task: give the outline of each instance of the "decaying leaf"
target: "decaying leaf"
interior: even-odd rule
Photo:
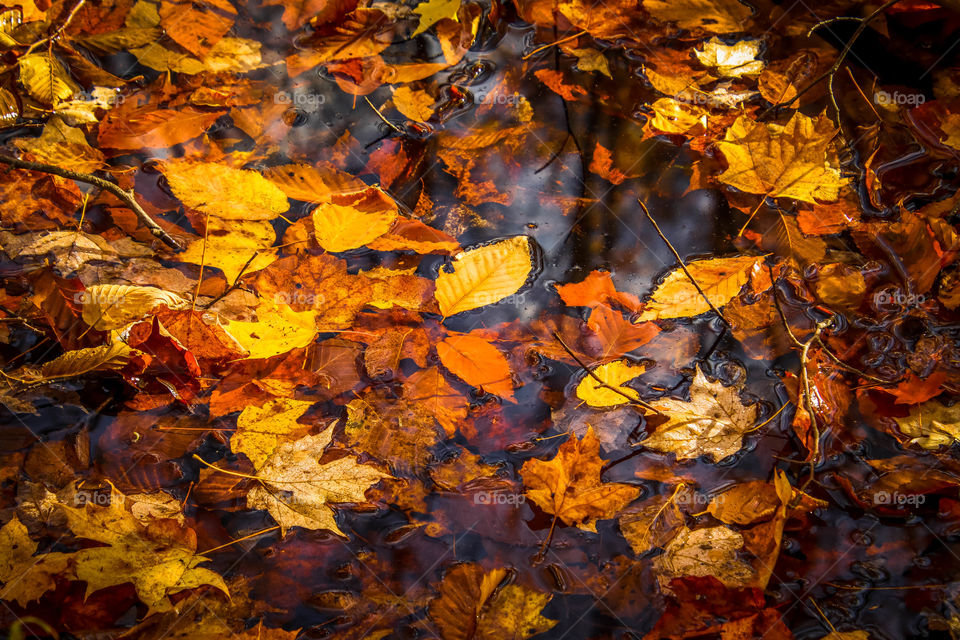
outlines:
[[[669,419],[666,423],[656,428],[655,432],[643,441],[643,446],[665,453],[674,453],[679,460],[696,458],[707,454],[715,463],[741,449],[743,436],[755,427],[757,415],[757,407],[753,405],[746,406],[741,402],[738,387],[725,387],[719,382],[709,382],[702,371],[698,368],[690,388],[690,402],[667,398],[651,403]]]
[[[596,521],[612,517],[621,509],[640,495],[640,489],[626,484],[601,482],[601,470],[604,461],[599,457],[599,442],[591,427],[581,440],[572,435],[561,445],[555,457],[551,461],[531,460],[525,462],[520,472],[527,490],[526,496],[548,513],[552,514],[565,523],[590,532],[596,532]]]

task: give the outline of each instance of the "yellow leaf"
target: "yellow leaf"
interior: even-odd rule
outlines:
[[[655,115],[649,122],[650,126],[667,133],[684,133],[697,126],[707,127],[707,112],[700,107],[676,100],[672,98],[660,98],[650,105]]]
[[[900,430],[903,434],[911,438],[911,443],[917,444],[925,449],[937,449],[960,440],[960,417],[957,406],[947,407],[936,400],[929,400],[918,405],[911,406],[909,415],[905,418],[895,417]]]
[[[641,442],[644,447],[665,453],[674,453],[678,460],[694,459],[702,455],[709,455],[715,463],[741,449],[743,436],[754,428],[757,417],[757,405],[746,406],[739,400],[739,387],[725,387],[719,382],[709,382],[699,367],[690,388],[690,402],[665,398],[652,403],[654,407],[668,417],[668,421],[658,427],[654,433]]]
[[[185,250],[176,256],[178,261],[198,265],[203,264],[208,268],[213,267],[222,270],[229,283],[234,283],[243,269],[243,275],[261,270],[273,263],[277,258],[277,251],[271,247],[277,239],[274,229],[270,223],[262,220],[225,220],[211,216],[207,221],[207,236],[190,241]]]
[[[317,435],[309,435],[291,443],[282,443],[257,472],[257,476],[261,483],[250,490],[247,497],[248,509],[266,509],[281,528],[283,536],[292,527],[327,530],[345,537],[335,521],[332,503],[364,503],[366,490],[381,479],[392,477],[371,466],[358,464],[353,457],[347,456],[322,464],[318,463],[325,447],[332,441],[332,427]]]
[[[442,270],[437,277],[435,295],[441,314],[445,317],[494,303],[515,293],[524,285],[533,267],[528,236],[522,235],[460,253],[453,260],[452,271]]]
[[[55,59],[46,53],[33,53],[22,57],[18,61],[20,73],[20,81],[32,97],[47,106],[55,106],[80,91],[80,87],[72,80],[62,65]]]
[[[750,270],[757,264],[764,260],[764,256],[738,256],[730,258],[720,258],[694,261],[687,264],[687,270],[714,306],[720,308],[736,296],[748,279]],[[638,321],[695,316],[711,310],[709,305],[682,269],[677,268],[654,290],[651,300],[647,303]]]
[[[425,31],[432,25],[445,18],[451,18],[455,19],[462,0],[428,0],[417,5],[413,12],[420,15],[420,20],[417,28],[412,35],[416,36]]]
[[[258,321],[232,321],[224,328],[250,353],[249,358],[256,359],[267,358],[286,353],[296,348],[304,347],[313,342],[317,334],[316,321],[318,311],[311,310],[296,312],[286,305],[278,306],[260,306],[257,311]]]
[[[44,380],[56,379],[79,376],[94,371],[111,370],[120,369],[127,364],[132,349],[122,342],[118,341],[111,344],[69,351],[50,362],[44,364],[40,369],[40,373]]]
[[[39,545],[30,539],[26,528],[15,513],[11,520],[0,529],[0,547],[3,551],[0,555],[0,582],[4,583],[3,592],[4,599],[26,607],[28,602],[38,599],[45,592],[54,588],[56,577],[62,577],[69,572],[71,554],[57,552],[44,554],[38,557],[34,555]]]
[[[192,163],[180,160],[163,162],[162,170],[174,195],[186,205],[199,211],[228,220],[272,220],[288,209],[287,197],[278,187],[255,171],[237,169],[216,163]]]
[[[347,206],[331,203],[321,203],[311,212],[317,243],[325,250],[336,253],[351,250],[365,245],[389,231],[397,217],[397,210],[394,204],[392,208],[359,208],[356,204]]]
[[[237,420],[237,430],[230,439],[231,450],[237,453],[244,453],[253,463],[258,470],[276,450],[281,443],[295,440],[306,435],[312,427],[308,424],[301,424],[297,422],[314,403],[310,401],[302,401],[291,398],[278,398],[269,401],[262,406],[248,406],[242,411]]]
[[[70,529],[77,537],[103,543],[108,546],[83,549],[68,556],[76,565],[76,578],[87,583],[87,594],[112,586],[129,582],[133,584],[140,599],[153,612],[173,610],[174,606],[168,596],[184,590],[210,585],[229,595],[228,589],[219,573],[197,566],[209,560],[196,552],[196,534],[190,529],[177,529],[165,527],[149,528],[143,526],[125,507],[126,498],[115,489],[111,493],[109,506],[88,506],[77,508],[61,506]]]
[[[736,78],[760,74],[764,68],[764,62],[757,60],[760,50],[761,40],[743,40],[731,45],[727,45],[716,36],[705,43],[702,50],[695,49],[694,52],[699,61],[705,66],[715,68],[721,77]]]
[[[619,483],[605,483],[600,480],[604,460],[599,457],[599,443],[591,426],[580,441],[572,434],[560,447],[555,457],[549,461],[534,459],[526,461],[520,471],[524,484],[528,489],[525,495],[546,512],[556,516],[568,525],[574,525],[585,531],[596,533],[596,520],[614,517],[620,510],[639,496],[642,491],[637,487]]]
[[[666,589],[673,578],[688,576],[714,576],[727,586],[733,588],[747,586],[755,580],[756,575],[751,566],[739,559],[737,554],[743,547],[744,540],[741,534],[725,526],[719,526],[692,530],[684,526],[674,539],[665,548],[663,554],[653,559],[654,569],[662,587]]]
[[[78,300],[83,303],[82,314],[83,320],[89,325],[98,330],[105,331],[117,329],[149,315],[158,307],[162,305],[172,309],[182,308],[189,304],[185,299],[173,293],[154,287],[126,285],[92,285],[83,292],[78,294]]]
[[[579,49],[570,49],[569,53],[575,55],[578,59],[577,65],[578,69],[584,72],[597,71],[612,79],[612,77],[607,60],[601,51],[589,48],[583,48]]]
[[[477,626],[476,640],[522,640],[544,632],[554,627],[558,621],[547,618],[540,613],[552,598],[551,594],[540,592],[522,585],[511,584],[502,588],[489,605],[481,614]]]
[[[434,100],[429,94],[422,90],[411,90],[408,86],[403,86],[395,90],[392,99],[394,106],[406,117],[411,120],[419,122],[425,122],[432,116]]]
[[[831,121],[823,114],[814,119],[797,112],[786,125],[757,122],[741,115],[727,131],[724,140],[717,143],[730,167],[717,179],[744,192],[774,197],[792,198],[813,204],[819,201],[836,201],[840,190],[849,180],[840,177],[838,154],[832,144],[837,131]]]
[[[621,385],[641,375],[645,371],[645,367],[641,365],[633,365],[624,360],[618,360],[600,366],[593,370],[593,376],[587,374],[579,384],[576,391],[577,397],[594,407],[609,407],[629,402],[627,396],[636,400],[640,397],[637,391]],[[622,392],[622,394],[601,385],[599,381]]]
[[[751,16],[751,9],[736,0],[643,0],[643,6],[656,20],[673,22],[685,29],[702,29],[712,33],[724,34],[745,30],[748,26]]]

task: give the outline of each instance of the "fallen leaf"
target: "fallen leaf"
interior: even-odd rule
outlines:
[[[495,303],[517,292],[526,282],[533,267],[530,242],[528,236],[517,236],[463,252],[454,257],[450,270],[441,270],[436,280],[436,298],[441,314],[446,317]]]
[[[634,365],[625,360],[619,360],[598,366],[592,371],[592,375],[586,375],[576,388],[577,397],[591,406],[598,407],[608,407],[628,403],[630,398],[638,400],[640,395],[636,390],[622,385],[627,382],[639,376],[645,371],[645,367],[641,365]]]
[[[734,298],[747,282],[752,269],[764,260],[764,256],[738,256],[734,257],[691,261],[686,266],[689,273],[709,300],[715,307],[720,308]],[[696,316],[711,310],[710,306],[691,281],[683,269],[678,268],[671,272],[663,282],[656,288],[638,320],[643,321],[671,318]]]
[[[492,393],[512,402],[516,402],[513,394],[514,390],[510,366],[503,354],[486,339],[472,335],[452,335],[437,344],[437,353],[443,366],[452,373],[472,386],[480,388],[487,392]]]

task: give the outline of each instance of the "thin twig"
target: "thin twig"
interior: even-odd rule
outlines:
[[[227,296],[238,286],[240,280],[249,266],[258,255],[260,251],[258,250],[254,252],[254,253],[243,266],[232,284],[219,295],[203,307],[204,310],[208,310],[211,306]]]
[[[125,190],[117,185],[102,178],[89,174],[81,173],[53,165],[11,158],[0,154],[0,163],[9,165],[21,169],[51,174],[96,186],[111,193],[124,203],[128,208],[136,214],[141,223],[149,229],[152,234],[174,250],[178,251],[182,250],[182,246],[151,218],[136,200],[132,190]]]
[[[661,415],[665,415],[653,406],[639,398],[635,398],[624,392],[606,383],[595,374],[566,344],[561,337],[558,332],[554,332],[553,334],[563,348],[576,362],[581,367],[602,387],[612,391],[624,397],[631,403],[655,412]]]
[[[861,19],[858,27],[847,42],[833,65],[826,71],[812,81],[787,102],[773,105],[764,111],[760,116],[761,119],[771,110],[788,107],[809,91],[820,82],[835,75],[857,40],[870,23],[889,8],[901,1],[899,0],[890,0],[866,17]],[[811,32],[820,26],[830,23],[826,21],[813,26],[810,31]]]
[[[522,57],[522,60],[526,60],[541,51],[560,44],[580,37],[589,33],[586,29],[571,35],[541,46]]]
[[[402,134],[404,132],[393,123],[388,120],[372,103],[365,95],[364,99],[370,107],[371,107],[381,120],[395,131]]]
[[[681,269],[699,293],[707,303],[712,311],[714,311],[727,328],[731,328],[730,324],[719,310],[709,298],[689,271],[680,255],[661,230],[658,224],[651,214],[643,201],[638,198],[638,202],[647,218],[653,225],[660,238],[664,241],[677,260]]]

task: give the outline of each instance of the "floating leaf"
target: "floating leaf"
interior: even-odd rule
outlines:
[[[518,236],[466,251],[454,257],[451,271],[441,270],[437,278],[435,295],[441,314],[445,317],[495,303],[517,292],[525,283],[532,269],[531,250],[528,236]]]
[[[721,258],[693,261],[686,265],[687,270],[713,305],[718,308],[722,307],[736,296],[748,279],[750,271],[764,260],[764,256],[738,256],[730,258]],[[651,299],[640,316],[639,321],[695,316],[711,310],[710,306],[682,269],[677,268],[655,289]]]

